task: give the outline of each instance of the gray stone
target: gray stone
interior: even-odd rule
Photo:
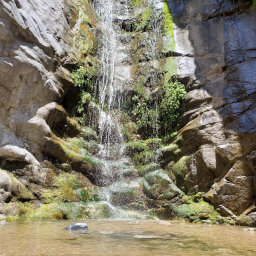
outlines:
[[[11,177],[7,174],[8,173],[2,170],[0,170],[0,189],[1,189],[7,192],[11,192],[12,190],[12,182]]]
[[[27,0],[9,0],[11,1],[0,0],[0,117],[0,158],[11,160],[24,161],[31,164],[38,164],[42,159],[42,152],[44,149],[44,145],[51,130],[50,126],[41,114],[39,109],[48,108],[48,104],[57,100],[60,100],[66,90],[67,83],[60,83],[59,80],[65,81],[70,80],[68,77],[68,71],[63,67],[64,61],[68,62],[72,58],[77,59],[76,49],[71,47],[73,43],[72,34],[76,32],[73,28],[77,20],[79,10],[77,1],[73,1],[37,0],[33,1]]]
[[[74,231],[83,231],[88,230],[88,225],[85,223],[74,223],[76,224],[72,224],[68,225],[65,229],[67,230]]]
[[[5,225],[8,223],[6,220],[1,220],[0,222],[0,226]]]
[[[255,91],[256,43],[254,39],[256,35],[255,24],[256,11],[249,1],[220,1],[194,0],[188,1],[168,0],[168,5],[173,16],[174,24],[175,52],[179,53],[177,60],[177,75],[182,79],[186,78],[188,91],[185,102],[185,111],[182,121],[183,127],[177,135],[183,138],[179,146],[181,154],[173,160],[177,163],[183,154],[191,156],[190,161],[185,165],[182,177],[188,192],[195,193],[202,191],[206,192],[206,197],[217,207],[221,205],[235,214],[240,214],[246,210],[253,200],[256,192],[255,185],[255,179],[256,117]],[[223,211],[224,216],[227,211]]]

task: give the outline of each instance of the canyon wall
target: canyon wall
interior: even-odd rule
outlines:
[[[187,95],[185,102],[185,110],[182,121],[182,127],[172,144],[165,152],[171,162],[171,167],[176,176],[178,185],[186,191],[191,193],[204,192],[204,198],[214,204],[223,215],[230,216],[240,214],[253,205],[256,194],[255,188],[256,160],[256,77],[255,73],[256,63],[256,28],[255,24],[256,18],[256,12],[252,5],[252,1],[190,0],[192,1],[168,0],[168,4],[174,20],[175,52],[177,60],[177,72],[180,79],[186,82]]]
[[[168,28],[173,28],[173,34],[164,39],[175,39],[175,47],[172,41],[169,50],[162,55],[154,55],[152,59],[175,58],[171,68],[175,67],[178,80],[186,85],[187,94],[180,129],[172,139],[172,143],[162,149],[161,165],[182,191],[189,194],[198,194],[214,205],[222,215],[234,217],[244,213],[253,215],[256,190],[256,97],[256,76],[254,70],[256,66],[256,28],[255,24],[256,14],[251,1],[187,0],[167,0],[174,22],[169,20]],[[79,91],[74,85],[70,71],[77,71],[81,63],[90,70],[96,62],[95,42],[102,43],[94,38],[94,34],[101,33],[97,29],[97,19],[85,16],[83,9],[90,14],[89,6],[79,0],[0,0],[0,168],[9,170],[14,163],[15,170],[29,164],[36,166],[43,160],[65,163],[70,160],[73,169],[79,170],[93,180],[100,180],[102,176],[101,166],[96,166],[88,154],[86,160],[75,143],[80,141],[64,141],[65,137],[75,137],[81,131],[76,121],[69,117],[78,101]],[[133,53],[138,65],[151,59],[143,52],[148,42],[139,36],[134,42]],[[132,36],[136,29],[135,18],[123,21],[122,31],[124,39],[126,33]],[[150,19],[146,17],[144,27],[139,31],[143,36],[146,29],[152,31]],[[97,113],[97,105],[90,105],[89,114]],[[0,178],[8,185],[7,175],[3,171]],[[143,86],[160,77],[145,80]],[[35,183],[43,182],[38,175]],[[136,65],[135,73],[141,75]],[[26,176],[26,168],[21,174]],[[151,66],[148,73],[153,73]],[[86,41],[89,36],[91,41]],[[155,203],[155,198],[150,201]]]
[[[72,80],[70,74],[65,67],[66,66],[77,62],[79,55],[73,44],[73,38],[76,30],[75,25],[78,19],[79,6],[78,1],[46,0],[29,1],[15,0],[6,1],[2,0],[0,3],[0,158],[6,160],[23,162],[36,164],[43,159],[43,153],[45,148],[45,144],[51,133],[51,124],[63,118],[65,110],[61,109],[57,109],[57,103],[62,101],[65,94],[72,85]],[[53,112],[63,112],[63,115],[57,115]]]

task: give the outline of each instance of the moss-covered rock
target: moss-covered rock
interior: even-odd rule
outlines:
[[[193,222],[197,222],[207,220],[211,223],[218,223],[218,222],[222,223],[224,222],[224,218],[222,218],[216,210],[210,204],[203,201],[199,201],[198,203],[194,202],[191,202],[187,204],[183,204],[174,208],[173,211],[175,215],[184,218],[188,219]]]
[[[106,202],[96,202],[88,204],[84,212],[85,216],[88,218],[92,219],[109,218],[114,216],[115,214],[115,208],[113,208],[113,206]]]
[[[153,199],[157,200],[168,199],[170,200],[183,194],[175,185],[170,178],[165,172],[161,170],[157,170],[146,175],[144,179],[145,179],[143,186],[144,193],[150,198]]]
[[[137,31],[143,31],[150,28],[151,25],[152,27],[152,23],[150,22],[152,15],[153,12],[151,7],[147,7],[149,8],[144,9],[142,13],[138,15],[137,19],[136,30]]]
[[[154,163],[151,163],[146,165],[142,165],[138,167],[138,172],[140,176],[144,176],[150,172],[156,171],[156,170],[160,169],[160,165],[156,163],[152,162]]]
[[[123,182],[119,182],[111,186],[111,202],[115,205],[117,205],[122,206],[126,208],[130,208],[136,203],[138,203],[142,205],[145,200],[145,198],[143,194],[142,187],[141,178],[138,178],[138,179],[130,181]]]

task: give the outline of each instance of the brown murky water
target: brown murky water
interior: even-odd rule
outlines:
[[[0,256],[31,255],[67,255],[102,256],[106,255],[121,256],[127,255],[136,256],[153,256],[157,255],[180,256],[209,256],[213,255],[252,256],[256,256],[256,232],[251,229],[241,227],[223,226],[215,226],[162,221],[121,221],[99,220],[88,220],[89,232],[84,234],[72,233],[63,229],[72,221],[46,222],[36,222],[14,223],[0,226]]]

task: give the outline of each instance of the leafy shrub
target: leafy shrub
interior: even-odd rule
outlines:
[[[80,197],[81,201],[85,202],[92,201],[92,198],[88,191],[89,190],[87,190],[83,188],[84,189],[81,189],[80,193]]]
[[[162,100],[160,106],[160,111],[161,127],[167,129],[173,126],[174,123],[180,118],[180,114],[179,110],[181,105],[181,103],[185,97],[186,93],[184,85],[179,82],[177,80],[173,82],[165,82],[163,86],[163,93]]]
[[[78,179],[75,175],[64,173],[66,174],[61,174],[57,179],[55,183],[55,184],[58,188],[58,198],[60,201],[67,202],[71,202],[78,201],[78,196],[75,190],[79,188],[81,185],[80,181]]]

